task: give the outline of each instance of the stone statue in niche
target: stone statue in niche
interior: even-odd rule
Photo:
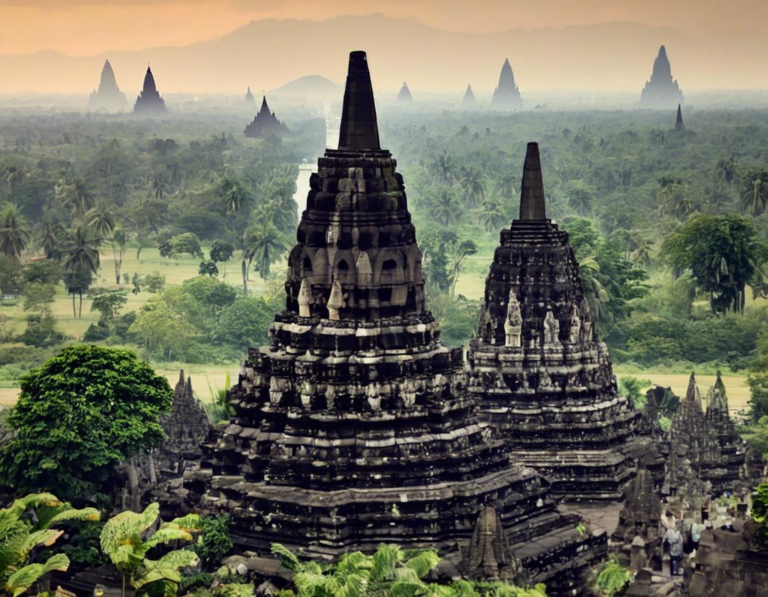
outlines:
[[[504,324],[506,339],[506,346],[511,347],[522,347],[522,319],[520,305],[516,296],[515,290],[511,288],[508,303],[507,316]]]
[[[280,403],[283,394],[281,386],[277,377],[272,377],[270,380],[270,387],[269,391],[271,404],[276,405]]]
[[[301,284],[298,297],[299,313],[299,317],[311,317],[311,312],[310,307],[313,302],[310,285],[305,278],[303,278]]]
[[[569,339],[570,343],[575,344],[580,343],[580,334],[582,325],[581,322],[581,318],[578,306],[574,305],[571,315],[570,322],[570,326]]]
[[[559,335],[560,325],[558,321],[555,317],[550,307],[544,320],[544,340],[545,346],[555,346],[559,345]]]

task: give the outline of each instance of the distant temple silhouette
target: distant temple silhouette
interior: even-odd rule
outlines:
[[[518,88],[515,82],[514,75],[508,59],[506,59],[500,74],[498,85],[494,92],[492,102],[492,108],[499,110],[519,110],[523,109],[523,102]]]
[[[398,103],[411,103],[414,101],[411,93],[406,82],[404,82],[400,90],[396,99]]]
[[[247,92],[245,96],[245,101],[246,103],[255,104],[255,99],[251,91],[250,85],[247,90]]]
[[[685,129],[682,113],[681,104],[678,104],[677,111],[676,121],[675,126],[675,130],[681,131]]]
[[[280,135],[290,132],[286,126],[278,120],[274,113],[270,111],[265,95],[263,97],[262,105],[254,119],[250,124],[248,124],[244,131],[245,136],[251,138],[263,138],[272,134]]]
[[[120,111],[125,110],[128,106],[128,102],[125,94],[121,92],[117,84],[115,75],[109,60],[106,60],[101,73],[100,83],[98,89],[93,91],[89,98],[88,109],[93,110]]]
[[[168,114],[164,99],[162,98],[157,90],[153,74],[149,65],[144,78],[143,88],[136,101],[134,108],[134,113],[142,115],[153,116]]]
[[[645,107],[654,108],[672,108],[683,102],[683,95],[677,80],[673,79],[671,72],[671,66],[667,55],[665,46],[662,45],[654,62],[651,78],[647,82],[641,94],[641,102]]]
[[[462,102],[462,107],[467,108],[476,107],[477,104],[476,99],[470,84],[468,84]]]

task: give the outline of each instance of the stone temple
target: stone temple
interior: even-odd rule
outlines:
[[[641,103],[646,107],[655,108],[671,109],[683,102],[683,94],[678,84],[677,80],[673,79],[671,72],[671,66],[666,51],[665,46],[661,45],[658,55],[654,62],[652,74],[650,79],[646,84],[641,95]]]
[[[634,461],[624,453],[629,446],[639,414],[627,400],[619,395],[606,346],[595,338],[594,318],[582,289],[577,260],[565,233],[547,218],[538,144],[529,143],[525,160],[519,219],[513,221],[511,228],[503,230],[486,282],[484,302],[477,337],[469,344],[470,392],[479,399],[481,416],[499,430],[512,450],[515,462],[534,467],[551,479],[553,492],[570,500],[620,499],[625,485],[635,473]]]
[[[462,108],[474,108],[477,104],[476,99],[470,84],[468,84],[464,95],[462,101]]]
[[[247,92],[244,98],[244,101],[249,104],[255,104],[255,98],[252,93],[250,86],[247,88]]]
[[[534,581],[547,581],[550,595],[573,594],[587,565],[606,552],[605,532],[577,532],[578,516],[560,514],[549,495],[547,482],[535,471],[511,463],[503,442],[477,420],[473,400],[467,393],[462,349],[449,350],[440,343],[440,327],[425,306],[422,260],[407,203],[404,184],[391,153],[380,146],[375,103],[365,52],[351,52],[337,149],[328,149],[318,163],[289,262],[285,310],[275,316],[268,346],[250,349],[237,385],[231,390],[229,401],[237,414],[205,443],[201,469],[185,476],[185,486],[203,510],[228,513],[232,518],[232,537],[237,545],[265,554],[275,541],[317,558],[328,558],[350,549],[374,550],[381,542],[433,547],[450,555],[468,547],[481,513],[491,506],[497,514],[511,552]],[[473,559],[478,570],[484,568],[475,548]]]
[[[285,124],[279,121],[274,112],[271,112],[265,96],[263,96],[262,104],[257,114],[252,122],[246,126],[244,133],[246,137],[261,139],[273,134],[280,135],[288,133],[289,131]]]
[[[157,89],[154,77],[150,67],[148,66],[145,76],[142,90],[136,101],[134,108],[134,113],[138,115],[149,116],[161,116],[168,113],[164,100],[160,95]]]
[[[114,72],[109,60],[106,60],[102,70],[99,87],[98,90],[94,90],[89,98],[88,109],[93,110],[116,111],[124,111],[128,106],[128,102],[125,94],[121,92],[117,84]]]
[[[500,74],[498,85],[494,92],[491,105],[493,109],[510,111],[523,109],[523,103],[520,92],[515,82],[514,75],[508,59],[506,58]]]
[[[397,96],[396,101],[399,103],[413,103],[413,97],[410,91],[406,82],[404,82]]]

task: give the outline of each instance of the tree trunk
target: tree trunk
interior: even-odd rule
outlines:
[[[131,511],[139,513],[140,509],[139,478],[138,471],[135,464],[135,457],[129,460],[127,469],[129,486],[129,499]]]
[[[82,313],[83,293],[80,289],[79,296],[78,319],[82,319]]]
[[[76,305],[75,296],[75,291],[71,292],[72,298],[73,318],[76,319],[77,317]]]
[[[150,482],[153,487],[157,486],[158,480],[157,482],[157,478],[155,462],[151,451],[148,455],[149,466]]]
[[[247,271],[246,262],[244,258],[241,263],[241,267],[243,283],[243,295],[247,297]]]
[[[136,255],[136,259],[139,260],[142,249],[143,248],[141,244],[139,244]]]

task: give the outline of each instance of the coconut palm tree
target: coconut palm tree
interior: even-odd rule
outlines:
[[[716,167],[716,178],[730,188],[734,182],[738,182],[739,178],[739,166],[734,156],[731,155],[718,161]]]
[[[40,242],[47,259],[60,259],[60,254],[59,247],[61,240],[62,228],[59,224],[48,221],[43,223],[40,235]]]
[[[262,279],[266,279],[269,275],[271,264],[277,260],[281,253],[285,251],[288,245],[286,237],[268,220],[264,219],[254,227],[247,236],[246,245],[248,247],[249,263],[254,260],[256,261],[257,269]]]
[[[470,167],[462,170],[462,176],[459,183],[465,195],[467,209],[472,209],[477,205],[478,201],[482,201],[485,197],[485,191],[481,173],[478,169]]]
[[[458,216],[458,207],[454,196],[450,189],[444,188],[437,191],[436,194],[428,198],[428,208],[430,216],[440,223],[445,226],[449,226],[455,222]]]
[[[493,201],[484,201],[478,214],[478,223],[488,232],[497,232],[507,221],[507,217],[498,203]]]
[[[516,192],[517,176],[510,172],[502,176],[497,183],[496,190],[503,198],[510,200],[514,198]]]
[[[0,253],[15,258],[20,258],[22,253],[27,247],[32,236],[32,231],[26,220],[20,213],[17,207],[12,204],[6,204],[0,212]]]
[[[112,233],[116,226],[115,220],[111,210],[103,203],[97,203],[94,207],[87,212],[85,216],[85,221],[88,228],[96,237],[102,240],[108,238]]]
[[[85,227],[81,225],[73,232],[64,245],[64,257],[63,266],[66,274],[65,282],[73,300],[73,312],[79,319],[82,314],[82,305],[83,295],[87,290],[92,280],[92,276],[96,274],[100,266],[100,258],[98,248],[101,240],[96,237]],[[79,294],[79,309],[75,313],[75,294]]]
[[[741,195],[741,206],[742,210],[750,215],[754,218],[759,216],[765,211],[768,200],[768,174],[764,171],[758,171],[752,173],[745,178],[744,184],[744,188]]]
[[[84,179],[80,177],[67,177],[56,185],[54,192],[57,201],[64,207],[69,208],[73,216],[78,218],[83,216],[93,204],[93,193],[90,184]]]

